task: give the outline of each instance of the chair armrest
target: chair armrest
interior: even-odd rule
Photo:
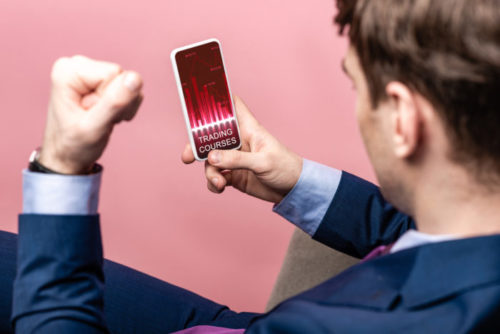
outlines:
[[[297,228],[292,235],[284,261],[267,305],[266,310],[270,310],[284,300],[311,288],[319,284],[343,271],[349,267],[359,262],[359,260],[330,248],[314,240],[306,233]]]

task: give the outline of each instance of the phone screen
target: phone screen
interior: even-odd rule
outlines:
[[[235,149],[240,147],[240,139],[239,130],[226,75],[219,43],[215,40],[191,47],[182,48],[173,55],[175,59],[174,66],[177,70],[180,87],[179,92],[184,103],[186,120],[192,138],[191,142],[196,157],[200,160],[206,159],[210,151],[216,149]]]

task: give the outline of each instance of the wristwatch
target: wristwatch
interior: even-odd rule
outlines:
[[[29,164],[28,169],[32,172],[36,172],[48,174],[54,174],[65,175],[67,174],[60,173],[52,170],[44,166],[40,163],[39,163],[38,159],[40,151],[40,148],[36,148],[31,154],[29,160]],[[101,165],[96,163],[95,163],[91,170],[87,173],[85,174],[93,174],[100,173],[103,169]]]

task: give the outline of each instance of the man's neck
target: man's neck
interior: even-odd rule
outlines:
[[[500,234],[500,189],[496,192],[477,182],[473,176],[460,167],[454,166],[442,170],[438,173],[427,173],[415,188],[414,217],[421,232],[432,234],[441,234],[454,235],[462,237],[469,237],[483,235]]]

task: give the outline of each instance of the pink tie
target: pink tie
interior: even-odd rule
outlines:
[[[391,244],[387,245],[383,245],[379,246],[374,249],[360,261],[362,263],[378,257],[381,256],[385,255],[389,253],[391,249],[394,244]]]

